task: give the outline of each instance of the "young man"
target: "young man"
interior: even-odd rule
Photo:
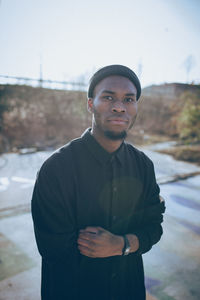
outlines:
[[[57,151],[43,164],[37,177],[32,200],[32,212],[36,239],[39,251],[42,257],[42,300],[56,300],[72,299],[81,300],[128,300],[132,299],[139,300],[145,299],[144,273],[143,271],[142,254],[150,250],[153,244],[158,242],[162,234],[161,223],[163,219],[164,203],[160,201],[159,188],[156,182],[153,164],[147,156],[131,145],[124,142],[127,132],[133,125],[137,115],[137,102],[141,93],[140,83],[135,73],[127,67],[120,65],[111,65],[103,68],[96,72],[91,79],[88,94],[88,110],[93,114],[92,128],[87,130],[80,138],[72,141]]]

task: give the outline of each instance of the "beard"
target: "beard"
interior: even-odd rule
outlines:
[[[126,138],[127,137],[127,133],[126,131],[118,132],[117,133],[112,131],[106,130],[105,132],[104,130],[104,135],[108,138],[112,140],[121,140]]]
[[[116,132],[109,130],[104,130],[104,135],[108,138],[112,140],[122,140],[126,138],[127,136],[127,131],[124,130],[120,132]],[[128,129],[129,131],[132,128],[136,120],[137,114],[132,121],[131,124]]]
[[[131,123],[127,129],[125,130],[119,131],[121,132],[116,132],[112,130],[109,130],[109,129],[102,126],[101,121],[101,115],[94,107],[93,110],[93,126],[107,138],[114,141],[120,140],[124,140],[127,136],[127,131],[132,128],[135,122],[137,115],[134,116]]]

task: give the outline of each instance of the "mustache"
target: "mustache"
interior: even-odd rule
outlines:
[[[119,114],[114,114],[116,115],[112,114],[112,115],[107,117],[107,120],[116,120],[129,121],[129,118],[128,117],[123,115],[124,114],[117,113]]]

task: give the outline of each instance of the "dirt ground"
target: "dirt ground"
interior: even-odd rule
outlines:
[[[176,160],[185,161],[193,163],[200,165],[200,143],[196,144],[185,144],[177,139],[173,139],[164,135],[153,135],[138,134],[133,132],[128,138],[129,141],[134,144],[140,146],[147,146],[152,145],[158,143],[169,142],[173,141],[175,145],[165,148],[167,149],[154,150],[162,153],[172,155]]]

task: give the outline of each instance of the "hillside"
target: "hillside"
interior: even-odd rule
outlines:
[[[73,138],[78,137],[91,123],[91,116],[87,111],[87,101],[86,92],[47,89],[16,85],[0,85],[0,151],[12,151],[17,148],[32,147],[42,148],[59,146]],[[181,94],[187,90],[195,93],[200,90],[200,86],[195,85],[175,84],[152,86],[143,89],[141,98],[139,102],[139,111],[137,120],[134,127],[131,131],[131,135],[143,137],[147,134],[160,134],[170,136],[176,136],[177,132],[176,125],[173,118],[175,113],[174,106],[179,100]]]
[[[181,97],[183,93],[188,92],[196,94],[200,92],[200,85],[192,85],[176,83],[171,84],[155,85],[147,87],[142,90],[142,96],[140,102],[139,110],[138,121],[137,125],[145,132],[157,134],[163,134],[172,137],[177,137],[177,131],[176,116],[179,112],[181,108],[179,105],[182,101],[181,102]]]
[[[35,147],[39,148],[50,147],[56,147],[66,142],[72,138],[79,136],[84,129],[90,124],[90,117],[87,113],[86,102],[86,93],[77,91],[68,91],[47,89],[30,87],[31,86],[7,85],[0,85],[0,101],[6,103],[8,110],[3,113],[1,123],[1,146],[1,150],[10,151],[14,148]]]

